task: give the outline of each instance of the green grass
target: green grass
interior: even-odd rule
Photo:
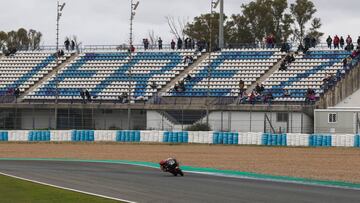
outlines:
[[[0,202],[3,203],[64,203],[62,202],[71,203],[89,203],[87,202],[96,203],[113,203],[118,201],[111,200],[89,195],[74,192],[46,186],[8,177],[0,175]]]

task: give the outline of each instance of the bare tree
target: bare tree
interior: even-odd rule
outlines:
[[[168,25],[170,29],[170,33],[174,35],[175,38],[180,38],[184,39],[186,36],[184,30],[186,26],[189,21],[188,18],[183,18],[181,19],[180,17],[176,19],[172,16],[167,16],[164,18],[166,18]]]
[[[154,30],[150,30],[148,31],[149,39],[150,47],[153,48],[155,48],[157,46],[157,42],[159,38],[159,36],[155,34]]]

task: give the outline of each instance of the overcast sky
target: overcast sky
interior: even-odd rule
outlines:
[[[61,20],[61,30],[60,39],[64,39],[66,36],[77,35],[80,41],[87,45],[102,44],[120,44],[128,42],[129,30],[130,0],[63,0],[67,4],[63,12],[63,16]],[[210,0],[141,0],[134,23],[134,31],[135,43],[140,43],[142,38],[147,37],[147,33],[151,30],[164,39],[164,43],[168,41],[173,37],[170,33],[165,17],[166,16],[191,20],[196,16],[210,11]],[[0,16],[0,30],[8,31],[22,27],[27,29],[32,28],[40,31],[44,34],[43,43],[47,45],[51,45],[55,44],[56,34],[56,0],[2,0]],[[323,24],[322,31],[327,34],[352,35],[355,40],[360,34],[360,29],[359,25],[360,19],[360,0],[313,0],[318,10],[315,17],[321,17]],[[225,0],[225,11],[228,16],[234,13],[240,13],[240,4],[249,2],[251,0]],[[296,0],[289,0],[292,2]]]

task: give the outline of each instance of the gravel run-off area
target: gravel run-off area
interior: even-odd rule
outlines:
[[[360,149],[352,148],[292,148],[278,147],[232,146],[196,145],[129,144],[105,143],[84,144],[62,143],[4,143],[0,145],[0,158],[64,158],[77,159],[100,160],[124,160],[135,161],[158,162],[162,159],[169,157],[175,157],[184,165],[200,167],[207,167],[221,169],[225,169],[266,174],[326,180],[343,181],[355,183],[360,183]]]

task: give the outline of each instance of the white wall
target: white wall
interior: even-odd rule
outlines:
[[[36,109],[35,113],[31,110],[22,110],[21,113],[21,128],[25,130],[34,129],[47,129],[51,128],[51,129],[55,128],[54,110],[42,110]]]

